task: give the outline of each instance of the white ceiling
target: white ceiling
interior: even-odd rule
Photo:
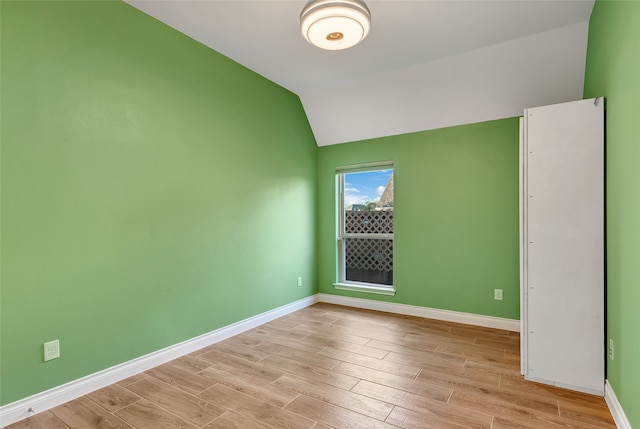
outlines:
[[[125,0],[131,5],[292,91],[300,97],[319,146],[521,115],[523,108],[578,99],[582,98],[588,24],[594,0],[517,0],[487,1],[367,0],[372,16],[371,34],[360,44],[345,51],[325,51],[308,44],[299,33],[299,15],[306,0]]]

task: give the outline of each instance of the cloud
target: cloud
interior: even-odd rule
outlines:
[[[377,203],[385,190],[385,186],[378,186],[375,192],[377,194],[373,196],[372,190],[367,191],[365,196],[362,191],[351,184],[345,182],[344,187],[344,206],[348,207],[354,204],[358,204],[362,205],[370,203]]]
[[[344,206],[345,208],[350,206],[354,204],[363,204],[368,201],[367,200],[366,196],[356,195],[349,194],[345,193],[344,198]]]
[[[345,183],[345,193],[360,193],[360,190],[354,187],[350,184],[349,183]]]
[[[368,201],[366,195],[362,195],[360,190],[349,183],[345,183],[344,196],[344,208],[348,207],[354,204],[363,204]]]

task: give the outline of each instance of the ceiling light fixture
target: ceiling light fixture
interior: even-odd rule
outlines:
[[[359,0],[311,0],[305,6],[300,14],[301,30],[302,34],[308,42],[320,48],[330,50],[339,50],[348,48],[357,44],[365,38],[369,32],[371,15],[369,9],[363,1]]]

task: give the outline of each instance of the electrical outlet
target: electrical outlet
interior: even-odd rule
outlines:
[[[297,278],[297,286],[300,287],[302,286],[302,277],[300,276],[298,277]]]
[[[609,357],[613,362],[614,360],[614,341],[611,337],[609,340],[609,352],[608,350]]]
[[[503,300],[503,290],[501,289],[494,289],[494,300]]]
[[[55,359],[60,357],[60,349],[59,340],[56,340],[44,343],[44,362]]]

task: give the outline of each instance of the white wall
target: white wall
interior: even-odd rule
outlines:
[[[351,82],[320,91],[299,94],[319,146],[478,122],[522,115],[524,108],[582,99],[586,53],[588,21],[495,45],[395,72],[377,75],[355,83]]]

